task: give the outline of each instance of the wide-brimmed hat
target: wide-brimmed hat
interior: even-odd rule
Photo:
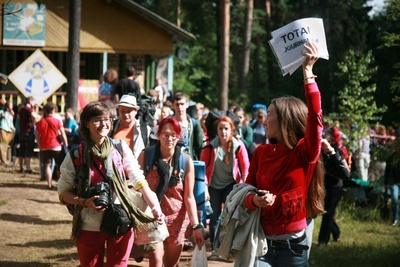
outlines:
[[[117,106],[124,106],[136,109],[137,110],[141,109],[140,108],[137,104],[136,97],[132,95],[123,95],[120,100]]]

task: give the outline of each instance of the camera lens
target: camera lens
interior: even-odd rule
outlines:
[[[98,196],[100,197],[95,201],[96,206],[102,206],[103,208],[107,207],[109,203],[108,198],[108,194],[104,193]]]

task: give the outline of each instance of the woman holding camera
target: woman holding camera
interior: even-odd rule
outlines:
[[[111,200],[115,205],[119,203],[130,216],[133,226],[148,222],[151,218],[140,212],[127,196],[127,188],[125,178],[125,173],[136,190],[141,192],[146,203],[152,208],[153,216],[160,224],[165,220],[156,196],[149,187],[135,157],[127,144],[121,140],[122,151],[118,150],[113,140],[108,137],[112,127],[111,110],[106,104],[96,101],[88,104],[83,110],[80,117],[81,124],[79,130],[84,140],[79,147],[67,155],[61,166],[61,174],[58,186],[59,200],[66,205],[74,205],[72,236],[76,241],[81,266],[103,266],[105,251],[107,247],[107,266],[127,266],[134,239],[132,228],[120,237],[115,238],[99,230],[104,213],[108,199],[108,193],[112,196]]]
[[[146,178],[149,183],[150,188],[155,192],[160,202],[161,208],[166,217],[166,222],[170,236],[166,238],[163,243],[157,243],[155,251],[149,253],[150,266],[162,266],[169,267],[178,266],[185,239],[192,234],[196,244],[201,247],[204,243],[203,226],[199,221],[197,213],[197,208],[193,191],[195,181],[194,166],[189,154],[181,152],[181,147],[176,145],[181,135],[181,129],[178,121],[173,116],[162,120],[159,124],[157,134],[159,141],[157,145],[146,148],[140,155],[138,160],[141,166],[147,173]]]

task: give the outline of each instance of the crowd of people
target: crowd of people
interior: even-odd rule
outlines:
[[[362,181],[374,180],[371,171],[372,146],[387,146],[393,150],[380,177],[393,198],[393,225],[398,225],[399,215],[400,147],[393,128],[381,126],[367,130],[359,137],[357,150],[351,152],[346,148],[344,135],[337,126],[323,124],[320,92],[316,82],[313,67],[318,58],[318,50],[314,44],[305,44],[305,59],[302,65],[306,103],[296,97],[288,96],[273,99],[267,107],[254,110],[250,117],[241,106],[234,105],[226,115],[216,118],[212,125],[216,136],[211,136],[207,118],[212,110],[199,103],[191,103],[183,92],[168,93],[163,87],[161,80],[157,80],[157,86],[147,93],[155,102],[156,112],[150,121],[143,119],[143,94],[135,79],[135,69],[128,67],[125,78],[113,81],[111,105],[106,101],[94,101],[86,105],[79,116],[75,116],[71,109],[66,109],[64,121],[57,113],[57,105],[49,102],[40,108],[32,97],[28,97],[25,104],[15,109],[11,103],[2,102],[3,107],[0,111],[0,160],[10,167],[17,156],[21,173],[32,173],[30,162],[36,146],[40,149],[40,158],[47,187],[53,189],[53,167],[57,172],[59,200],[72,208],[73,217],[72,235],[76,241],[81,266],[102,266],[106,254],[109,266],[126,266],[131,255],[139,262],[147,252],[150,266],[178,266],[181,253],[189,238],[193,237],[194,244],[202,247],[205,241],[203,219],[198,212],[193,191],[195,183],[195,161],[205,162],[204,182],[204,201],[210,201],[212,213],[208,215],[209,232],[212,250],[209,260],[219,260],[220,235],[216,234],[221,223],[221,215],[232,192],[239,192],[242,187],[250,188],[243,197],[243,206],[250,212],[260,210],[257,218],[262,231],[260,238],[265,241],[269,251],[258,254],[250,261],[258,266],[307,266],[312,243],[313,219],[322,214],[322,220],[317,242],[319,246],[327,245],[331,238],[337,243],[340,239],[340,228],[334,217],[336,208],[343,194],[343,183],[355,175]],[[120,205],[134,226],[115,238],[101,230],[104,211],[112,206],[98,204],[99,194],[89,195],[97,186],[108,184],[111,204]],[[170,236],[141,248],[144,252],[139,255],[133,251],[138,248],[134,231],[138,226],[150,222],[165,225]],[[128,197],[133,190],[140,192],[151,211],[149,215],[138,208]],[[60,158],[63,146],[71,152]]]

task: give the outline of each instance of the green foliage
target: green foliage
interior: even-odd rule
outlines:
[[[343,82],[343,87],[339,89],[339,110],[342,116],[346,116],[354,127],[356,128],[346,134],[350,137],[351,143],[349,144],[350,149],[354,151],[357,147],[357,143],[358,137],[364,135],[365,128],[373,123],[381,121],[381,116],[386,110],[385,106],[379,107],[377,106],[374,98],[374,94],[376,90],[376,85],[370,83],[370,78],[377,72],[377,67],[372,66],[374,62],[372,52],[368,51],[365,55],[361,53],[350,50],[345,57],[343,62],[338,62],[338,72],[334,74],[337,76],[339,81]],[[350,130],[348,129],[340,129],[345,132]]]
[[[383,47],[392,48],[397,47],[395,48],[400,48],[400,35],[399,31],[400,29],[398,21],[400,14],[400,0],[387,0],[387,7],[386,20],[393,22],[395,26],[384,33],[382,39],[383,43]],[[393,101],[395,103],[399,106],[400,104],[400,99],[399,95],[400,91],[400,63],[399,58],[393,63],[393,68],[396,73],[394,74],[390,83],[390,88],[393,95],[394,96]]]
[[[310,256],[310,267],[359,266],[367,267],[384,266],[398,266],[398,245],[400,241],[400,228],[391,226],[391,221],[384,221],[380,218],[379,205],[380,198],[377,202],[361,207],[348,200],[349,190],[345,190],[344,195],[336,210],[335,219],[341,230],[340,242],[333,242],[331,239],[328,245],[319,247],[315,245],[318,239],[322,216],[316,217],[313,235],[313,243]]]
[[[371,50],[380,68],[378,74],[367,75],[372,79],[364,83],[376,84],[375,96],[377,101],[373,108],[386,104],[391,108],[385,114],[381,123],[388,125],[387,121],[394,122],[400,115],[400,109],[394,107],[393,101],[400,103],[400,77],[398,69],[393,68],[399,61],[399,50],[389,45],[399,44],[398,34],[400,30],[398,4],[400,0],[389,0],[388,16],[372,18],[367,15],[370,10],[366,0],[351,0],[347,1],[327,0],[312,0],[308,1],[286,0],[271,1],[271,17],[267,18],[265,1],[254,0],[254,6],[250,60],[250,67],[245,88],[239,88],[240,84],[238,80],[242,66],[243,44],[243,34],[245,22],[246,1],[231,1],[231,35],[229,85],[229,103],[236,102],[249,111],[252,104],[257,103],[268,104],[271,98],[284,95],[293,95],[304,100],[304,93],[301,89],[302,76],[300,69],[291,76],[283,77],[268,42],[271,32],[297,19],[309,17],[319,17],[323,19],[330,57],[329,61],[319,60],[315,67],[315,72],[318,76],[318,84],[322,92],[322,101],[324,113],[339,112],[338,95],[346,79],[340,80],[333,76],[339,62],[346,62],[345,57],[349,49],[359,53],[363,51]],[[174,90],[179,90],[189,95],[195,101],[204,103],[207,107],[212,108],[219,106],[219,34],[220,20],[219,13],[220,1],[212,0],[202,1],[180,1],[180,15],[181,27],[195,35],[197,39],[190,43],[176,44],[176,48],[183,45],[190,49],[190,57],[187,61],[174,60]],[[150,0],[137,0],[137,2],[175,24],[177,20],[178,1]],[[362,100],[364,93],[353,97],[358,100]],[[376,49],[380,44],[384,48],[380,50]],[[367,118],[373,121],[378,118]],[[363,116],[370,117],[366,112]],[[391,87],[390,93],[387,86]]]

